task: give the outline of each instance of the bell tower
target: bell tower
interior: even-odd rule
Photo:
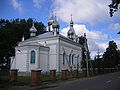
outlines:
[[[72,15],[71,15],[70,28],[67,33],[67,37],[72,40],[75,40],[76,38],[76,34],[74,29],[73,26],[74,23],[72,19]]]

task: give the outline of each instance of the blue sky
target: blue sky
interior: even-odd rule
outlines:
[[[0,0],[0,18],[7,19],[14,19],[18,18],[23,19],[33,18],[37,21],[42,21],[47,27],[47,22],[50,16],[51,16],[51,12],[53,11],[57,17],[57,19],[60,25],[60,30],[61,34],[66,35],[67,32],[69,28],[70,16],[72,13],[72,17],[75,25],[74,24],[74,28],[75,30],[77,35],[80,36],[84,34],[82,33],[86,33],[87,35],[89,47],[92,57],[98,49],[102,52],[101,53],[105,51],[105,47],[106,48],[109,41],[112,40],[116,41],[117,44],[120,49],[120,35],[119,35],[116,33],[120,31],[120,10],[111,18],[109,15],[109,10],[108,5],[110,4],[111,0]]]

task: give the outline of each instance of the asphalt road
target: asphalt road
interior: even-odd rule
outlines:
[[[68,82],[65,82],[58,84],[51,85],[46,88],[42,88],[45,90],[120,90],[120,72],[115,72],[117,73],[112,73],[104,75],[97,76],[95,77],[80,79]]]

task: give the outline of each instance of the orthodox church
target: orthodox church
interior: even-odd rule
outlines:
[[[67,36],[64,36],[59,33],[59,30],[60,26],[58,22],[54,16],[52,15],[48,22],[48,32],[41,34],[36,36],[37,29],[35,27],[33,22],[33,24],[29,31],[30,31],[30,34],[31,38],[24,40],[24,37],[21,42],[19,42],[18,46],[15,47],[15,57],[12,61],[11,69],[19,69],[19,72],[31,72],[32,69],[41,69],[43,73],[44,72],[48,72],[50,70],[55,70],[58,72],[59,72],[64,69],[69,69],[67,70],[76,69],[81,70],[81,61],[83,57],[82,52],[84,47],[88,52],[88,48],[86,43],[82,44],[79,43],[80,40],[78,36],[77,36],[73,27],[74,21],[73,23],[72,17],[70,23],[70,27],[67,33]],[[86,35],[82,36],[86,38]],[[86,39],[85,39],[86,41],[88,40]]]

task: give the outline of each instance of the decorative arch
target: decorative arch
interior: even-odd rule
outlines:
[[[30,62],[31,64],[35,64],[36,58],[36,53],[33,49],[31,52],[30,58]]]

